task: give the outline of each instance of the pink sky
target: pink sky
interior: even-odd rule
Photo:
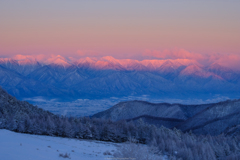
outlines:
[[[18,54],[27,55],[41,55],[59,54],[66,57],[70,56],[79,58],[81,57],[112,56],[116,58],[123,58],[144,59],[148,58],[167,59],[185,58],[190,59],[195,59],[203,63],[208,63],[209,59],[237,66],[239,61],[240,49],[240,10],[239,12],[240,1],[223,1],[215,0],[209,1],[205,0],[201,1],[192,1],[188,0],[180,1],[138,1],[134,0],[130,2],[125,0],[108,1],[104,0],[100,2],[93,1],[89,2],[79,1],[50,0],[36,1],[24,0],[22,1],[12,0],[1,2],[0,9],[0,56],[5,57],[11,57]]]

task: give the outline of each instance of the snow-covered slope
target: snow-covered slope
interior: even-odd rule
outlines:
[[[0,129],[0,159],[3,160],[54,160],[69,159],[67,158],[63,158],[58,155],[67,153],[70,154],[71,160],[102,160],[113,156],[109,155],[102,154],[107,151],[111,153],[116,150],[118,144],[107,142],[87,140],[80,140],[74,139],[45,136],[34,135],[17,133],[9,131],[4,129]]]
[[[70,67],[72,64],[65,58],[59,55],[55,56],[52,56],[45,61],[44,63],[47,64],[61,66],[66,67]]]

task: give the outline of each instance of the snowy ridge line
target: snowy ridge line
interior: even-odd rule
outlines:
[[[110,56],[100,57],[102,58],[89,57],[77,59],[73,58],[66,58],[60,55],[54,56],[52,56],[48,58],[37,58],[33,56],[30,56],[18,55],[12,58],[0,58],[0,64],[5,64],[12,63],[12,64],[24,66],[25,65],[38,65],[36,64],[45,65],[53,65],[62,66],[66,68],[73,67],[73,66],[80,67],[85,67],[95,69],[106,69],[127,70],[150,70],[148,71],[160,70],[164,69],[166,65],[167,66],[173,69],[177,69],[181,66],[190,66],[192,65],[200,67],[204,67],[203,65],[199,63],[195,60],[187,59],[168,59],[158,60],[160,59],[140,60],[142,61],[131,59],[116,59]],[[212,63],[212,65],[219,65],[216,63]]]

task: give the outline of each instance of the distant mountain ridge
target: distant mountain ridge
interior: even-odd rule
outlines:
[[[64,67],[65,69],[75,67],[80,68],[84,67],[99,70],[111,69],[120,70],[125,70],[132,71],[130,70],[139,71],[152,71],[154,70],[164,72],[170,72],[167,70],[175,70],[182,66],[197,66],[201,68],[204,68],[206,72],[210,71],[209,72],[217,70],[221,72],[222,71],[227,71],[232,70],[227,67],[221,66],[220,64],[216,63],[211,64],[207,69],[201,64],[194,60],[186,59],[169,59],[161,60],[157,59],[143,60],[142,61],[131,59],[116,59],[110,56],[106,56],[101,58],[92,58],[88,57],[79,59],[71,58],[66,58],[59,55],[50,57],[45,59],[41,59],[37,60],[34,56],[23,56],[19,55],[14,58],[0,58],[0,65],[7,67],[22,66],[35,65],[40,66],[49,65],[53,66]]]
[[[11,94],[19,98],[39,96],[59,98],[73,98],[73,99],[85,97],[86,98],[97,97],[116,97],[133,95],[147,95],[159,97],[180,97],[186,98],[194,96],[199,98],[206,97],[213,95],[233,96],[240,95],[240,74],[239,72],[215,63],[208,66],[204,66],[193,60],[184,59],[168,60],[145,60],[141,61],[129,59],[121,59],[119,60],[109,56],[98,59],[96,58],[68,59],[59,55],[42,61],[38,61],[32,57],[26,57],[13,59],[5,58],[0,58],[0,85]]]

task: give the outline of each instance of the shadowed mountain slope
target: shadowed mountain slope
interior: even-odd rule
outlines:
[[[240,100],[230,100],[222,102],[210,104],[196,105],[168,104],[164,103],[155,104],[147,102],[141,101],[136,101],[122,102],[105,111],[93,115],[93,117],[105,119],[110,119],[114,121],[122,120],[124,119],[128,121],[136,121],[141,119],[145,122],[158,126],[162,125],[169,128],[175,127],[185,132],[191,130],[197,134],[206,134],[217,135],[223,133],[231,133],[236,130],[237,132],[239,129],[239,127],[234,127],[240,124]]]
[[[232,100],[234,101],[230,101],[220,102],[208,107],[195,115],[184,122],[176,126],[176,128],[180,129],[183,131],[187,131],[191,130],[195,133],[206,134],[216,135],[220,134],[225,131],[229,128],[237,125],[240,124],[240,100]]]
[[[114,121],[117,121],[123,119],[130,119],[145,115],[156,117],[167,118],[173,118],[177,119],[186,120],[202,110],[212,105],[213,104],[197,105],[188,105],[176,104],[160,103],[156,104],[143,101],[128,101],[126,102],[121,102],[107,110],[93,115],[93,117],[96,117],[106,119],[110,119]]]

